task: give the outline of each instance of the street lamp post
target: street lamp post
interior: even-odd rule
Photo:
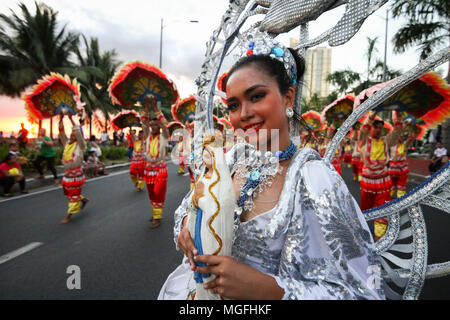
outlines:
[[[388,9],[386,9],[385,28],[385,40],[384,57],[383,82],[386,82],[387,72],[387,42],[388,32],[388,23],[389,13]]]
[[[160,49],[159,64],[159,68],[162,69],[162,58],[163,40],[163,29],[168,26],[168,24],[164,25],[164,21],[162,17],[161,19],[160,36]],[[193,23],[197,23],[200,21],[196,20],[191,20],[188,22]],[[176,22],[180,22],[178,21],[173,21]]]

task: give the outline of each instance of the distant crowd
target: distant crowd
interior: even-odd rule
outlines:
[[[0,185],[3,190],[2,197],[13,197],[12,188],[17,183],[20,189],[20,193],[24,194],[28,193],[26,186],[26,179],[22,167],[27,163],[31,165],[36,171],[35,179],[44,179],[44,163],[53,176],[55,186],[60,184],[61,180],[58,176],[55,164],[56,162],[56,154],[55,147],[60,145],[59,139],[53,139],[47,135],[46,129],[41,128],[36,139],[28,139],[29,132],[21,122],[21,128],[16,134],[12,133],[9,137],[5,137],[3,132],[0,130],[0,146],[3,150],[0,165]],[[87,146],[82,167],[87,177],[96,177],[100,175],[107,175],[106,164],[100,160],[102,153],[101,147],[105,147],[109,145],[116,147],[126,146],[132,152],[129,135],[126,142],[125,134],[122,130],[119,132],[115,131],[111,140],[107,133],[102,133],[99,140],[93,134],[86,142]],[[23,153],[31,149],[37,150],[37,156],[33,159],[27,159]]]

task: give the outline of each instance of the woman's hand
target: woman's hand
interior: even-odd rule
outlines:
[[[189,261],[191,268],[191,270],[194,270],[196,266],[194,260],[194,255],[197,255],[198,253],[197,249],[196,249],[192,238],[189,231],[185,226],[187,222],[187,216],[183,221],[183,228],[180,233],[178,237],[177,243],[178,247],[182,250],[187,257]]]
[[[196,267],[194,271],[203,274],[212,274],[216,275],[216,279],[204,284],[204,288],[210,290],[214,293],[218,294],[225,298],[244,300],[281,299],[284,294],[284,290],[278,286],[274,278],[248,265],[237,262],[235,259],[225,256],[201,255],[197,255],[193,258],[197,262],[204,262],[208,266]]]

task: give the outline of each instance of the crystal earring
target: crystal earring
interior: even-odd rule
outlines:
[[[293,108],[290,107],[286,109],[286,115],[288,118],[292,118],[294,116],[294,112]]]

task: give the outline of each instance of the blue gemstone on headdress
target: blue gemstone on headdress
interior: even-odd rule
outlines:
[[[282,48],[278,47],[274,47],[273,49],[272,47],[271,53],[275,54],[276,57],[283,57],[284,55],[284,50]]]

